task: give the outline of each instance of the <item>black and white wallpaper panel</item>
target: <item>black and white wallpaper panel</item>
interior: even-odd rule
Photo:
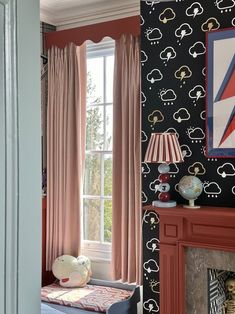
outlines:
[[[235,27],[235,0],[203,0],[197,1],[189,0],[162,2],[156,1],[141,1],[141,37],[142,93],[142,147],[143,161],[149,139],[152,132],[160,132],[171,131],[177,134],[182,150],[186,150],[185,162],[181,164],[170,164],[171,186],[171,196],[180,203],[185,203],[177,191],[177,184],[183,176],[195,173],[195,168],[199,168],[198,176],[203,183],[203,192],[196,202],[205,205],[224,206],[235,207],[235,159],[225,159],[207,158],[205,154],[205,142],[206,132],[205,128],[206,76],[206,32]],[[159,296],[159,224],[158,216],[153,212],[144,212],[143,221],[144,253],[144,313],[160,313]],[[156,187],[159,183],[157,165],[153,164],[147,164],[142,162],[142,199],[143,205],[149,204],[158,197],[155,192]]]

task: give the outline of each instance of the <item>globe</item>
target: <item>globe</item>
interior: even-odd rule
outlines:
[[[194,208],[198,208],[201,206],[196,206],[194,205],[194,201],[199,197],[203,190],[203,185],[201,181],[198,177],[194,176],[186,176],[182,177],[178,185],[178,189],[181,196],[187,200],[189,200],[189,205],[183,207]]]

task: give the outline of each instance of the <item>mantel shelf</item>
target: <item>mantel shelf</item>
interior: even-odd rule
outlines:
[[[211,215],[219,217],[228,217],[235,218],[235,208],[227,207],[220,207],[204,206],[200,206],[202,207],[196,209],[188,208],[184,208],[183,205],[177,205],[176,207],[166,208],[161,208],[150,205],[144,206],[144,210],[155,211],[160,215],[168,216],[172,216],[173,215],[179,217],[195,217],[202,216],[200,217],[207,216],[211,216]]]
[[[184,208],[181,204],[179,206],[171,208],[159,208],[152,206],[144,206],[144,210],[156,212],[160,218],[160,292],[161,314],[185,314],[185,265],[184,252],[185,247],[192,247],[205,248],[215,250],[235,252],[235,208],[203,206],[197,209]]]

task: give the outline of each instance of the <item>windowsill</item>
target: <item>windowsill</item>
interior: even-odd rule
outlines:
[[[83,255],[87,256],[91,261],[99,263],[106,262],[106,263],[110,263],[111,259],[111,244],[107,243],[102,243],[91,241],[82,241],[82,246],[81,250]]]

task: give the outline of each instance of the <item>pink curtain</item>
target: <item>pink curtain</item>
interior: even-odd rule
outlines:
[[[120,39],[116,41],[115,54],[114,83],[114,97],[113,112],[114,116],[113,127],[114,131],[113,148],[113,192],[112,243],[112,271],[114,279],[126,282],[135,282],[140,283],[142,278],[141,270],[142,262],[141,210],[141,169],[140,146],[141,142],[140,133],[140,57],[139,38],[128,35],[123,35]]]
[[[59,49],[54,47],[49,50],[48,57],[48,92],[47,151],[47,173],[48,177],[47,212],[47,270],[50,270],[53,262],[56,257],[63,254],[67,254],[77,256],[80,250],[80,240],[81,234],[80,229],[82,182],[85,153],[86,97],[86,55],[85,46],[76,47],[73,43],[63,49]]]

